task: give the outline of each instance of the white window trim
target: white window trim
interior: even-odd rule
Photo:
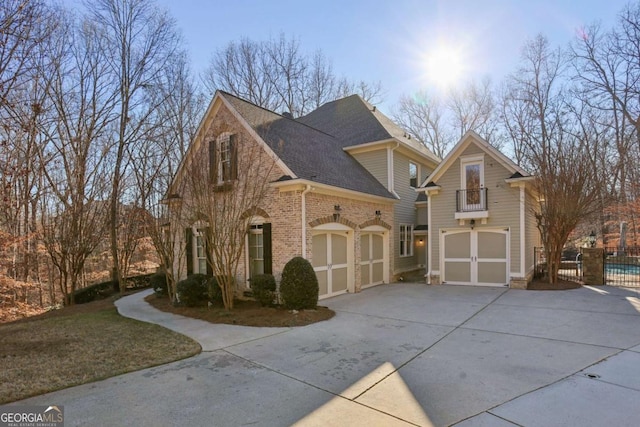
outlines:
[[[216,161],[217,173],[216,182],[218,185],[222,185],[226,183],[231,181],[231,168],[233,167],[232,162],[233,153],[231,151],[231,147],[228,146],[228,158],[225,160],[223,160],[223,143],[230,143],[230,139],[233,134],[229,132],[225,132],[218,136],[216,140]],[[228,163],[228,179],[225,179],[224,174],[223,161]]]
[[[201,274],[207,274],[207,266],[206,243],[204,234],[201,227],[194,227],[192,231],[193,233],[192,245],[193,245],[192,251],[193,257],[193,272]],[[204,271],[201,271],[200,266],[201,260],[204,260]],[[198,247],[202,247],[202,258],[198,251]],[[202,243],[202,245],[198,245],[199,239]]]
[[[413,247],[414,231],[414,224],[406,224],[404,223],[399,225],[399,240],[400,244],[404,250],[404,254],[400,253],[399,249],[399,257],[410,257],[414,255]],[[403,234],[405,238],[403,242]],[[404,227],[404,233],[402,232]]]
[[[253,216],[250,221],[250,230],[245,236],[245,275],[246,287],[250,288],[251,266],[250,252],[249,243],[249,236],[252,232],[252,230],[258,230],[259,228],[261,235],[263,232],[263,227],[266,219],[261,216]],[[263,242],[263,249],[264,247],[264,240]]]
[[[460,183],[461,181],[460,189],[466,190],[466,166],[471,165],[478,164],[480,167],[480,187],[484,189],[484,154],[479,154],[481,155],[476,155],[460,157]]]

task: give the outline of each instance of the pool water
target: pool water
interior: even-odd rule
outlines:
[[[640,265],[634,265],[616,264],[610,263],[612,264],[605,263],[605,272],[608,274],[613,274],[636,275],[640,275]]]

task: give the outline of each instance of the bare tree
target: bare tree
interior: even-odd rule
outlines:
[[[244,38],[237,42],[231,42],[223,49],[214,52],[208,68],[203,77],[204,84],[212,93],[219,89],[230,93],[272,111],[286,111],[297,117],[304,115],[326,102],[356,93],[369,102],[375,103],[381,101],[382,91],[380,83],[353,82],[346,78],[337,78],[330,63],[321,51],[317,51],[311,57],[303,52],[297,39],[287,39],[283,33],[277,38],[263,42],[259,42]]]
[[[73,293],[80,285],[85,262],[103,238],[105,230],[107,200],[109,184],[107,157],[113,143],[105,134],[115,118],[116,99],[110,87],[110,71],[105,57],[106,47],[100,31],[89,21],[82,21],[80,25],[69,19],[63,27],[64,31],[54,53],[57,59],[50,71],[50,82],[48,86],[48,105],[45,112],[47,120],[39,127],[47,142],[41,146],[38,155],[45,176],[46,188],[41,200],[43,241],[50,256],[60,275],[60,288],[69,303],[73,303]]]
[[[48,47],[58,24],[56,11],[43,1],[23,1],[9,0],[0,4],[0,124],[0,223],[0,228],[12,236],[12,244],[7,253],[11,254],[11,264],[7,270],[10,276],[24,283],[23,288],[28,295],[36,295],[37,301],[42,302],[42,285],[39,280],[38,231],[37,225],[39,192],[42,186],[42,172],[37,161],[37,151],[42,142],[42,135],[37,131],[43,116],[46,93],[47,69],[52,57]],[[36,302],[27,299],[24,303]]]
[[[401,97],[397,110],[393,116],[395,121],[403,128],[440,158],[444,157],[453,145],[455,141],[453,133],[448,127],[446,123],[446,108],[439,98],[425,91],[421,91],[414,96],[406,96]]]
[[[169,227],[169,209],[173,218],[182,218],[182,204],[165,193],[175,175],[177,169],[186,152],[189,143],[193,138],[199,124],[196,118],[201,117],[204,109],[204,97],[195,89],[187,64],[187,58],[184,54],[175,56],[164,70],[156,95],[165,100],[154,114],[152,122],[160,124],[150,131],[145,139],[129,147],[129,156],[135,159],[131,166],[135,183],[131,191],[134,195],[135,204],[148,213],[146,217],[145,231],[152,239],[163,269],[166,273],[170,300],[175,301],[177,272],[184,266],[185,258],[184,248],[175,246],[182,234],[174,234],[178,230],[184,230],[184,226],[176,227]]]
[[[36,52],[39,45],[51,35],[51,31],[55,28],[56,20],[51,11],[44,1],[36,0],[4,0],[0,5],[0,107],[6,108],[12,91],[18,86],[28,80],[27,76],[33,69],[35,65],[32,59],[32,54],[39,56]]]
[[[563,248],[571,233],[581,220],[596,211],[598,191],[590,157],[592,135],[576,124],[575,108],[566,97],[568,93],[562,79],[567,63],[563,52],[559,49],[552,49],[545,37],[539,36],[527,43],[523,49],[521,68],[509,78],[509,103],[516,104],[505,110],[519,113],[505,118],[512,122],[510,126],[511,137],[521,143],[524,151],[524,163],[536,175],[535,188],[540,201],[534,212],[541,235],[547,262],[549,283],[553,284],[557,282]]]
[[[578,96],[601,116],[600,125],[607,133],[605,152],[594,166],[603,172],[602,180],[604,185],[601,198],[600,230],[604,240],[610,233],[608,223],[613,222],[615,235],[620,221],[625,220],[632,224],[638,221],[632,210],[629,217],[625,212],[624,207],[634,200],[640,198],[636,184],[640,178],[639,160],[640,156],[640,66],[638,62],[640,58],[640,4],[628,4],[619,15],[617,26],[606,32],[598,25],[592,25],[583,29],[572,45],[572,57],[577,81],[580,85]],[[612,215],[618,221],[606,221],[606,217]],[[616,206],[620,209],[611,209]]]
[[[114,79],[113,86],[118,102],[118,118],[115,134],[115,154],[113,162],[112,187],[110,198],[110,237],[113,266],[113,280],[119,284],[123,278],[119,267],[118,238],[118,217],[123,194],[122,183],[127,167],[126,147],[144,138],[144,134],[152,128],[148,121],[163,102],[159,97],[151,96],[149,92],[153,91],[164,68],[177,50],[179,42],[173,19],[150,0],[98,0],[85,3],[91,18],[101,29],[107,44],[108,59]]]
[[[238,273],[239,264],[244,255],[245,239],[250,227],[252,218],[264,204],[269,191],[269,184],[273,179],[271,173],[277,163],[251,137],[244,137],[242,133],[236,133],[224,123],[216,122],[210,132],[209,155],[193,155],[184,166],[181,194],[183,199],[181,224],[199,224],[203,231],[207,253],[207,262],[221,289],[225,308],[233,309],[236,286],[235,279]]]
[[[494,93],[491,82],[487,77],[479,82],[471,81],[460,89],[452,89],[449,96],[447,105],[452,117],[452,125],[453,129],[458,131],[458,138],[461,138],[468,130],[473,130],[498,149],[502,148],[504,140],[501,130]]]

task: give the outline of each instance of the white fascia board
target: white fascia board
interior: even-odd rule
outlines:
[[[269,185],[283,192],[290,191],[295,191],[306,188],[306,185],[310,185],[311,188],[310,192],[320,194],[342,197],[356,200],[377,202],[378,203],[396,203],[400,201],[399,199],[383,197],[352,190],[341,188],[304,179],[293,179],[291,180],[273,182]]]

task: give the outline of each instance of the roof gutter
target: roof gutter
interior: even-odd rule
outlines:
[[[370,194],[334,186],[306,179],[295,178],[288,180],[271,182],[269,185],[273,188],[279,189],[281,191],[299,191],[308,185],[312,186],[315,193],[329,195],[338,195],[364,201],[372,201],[380,203],[397,203],[399,199]]]

